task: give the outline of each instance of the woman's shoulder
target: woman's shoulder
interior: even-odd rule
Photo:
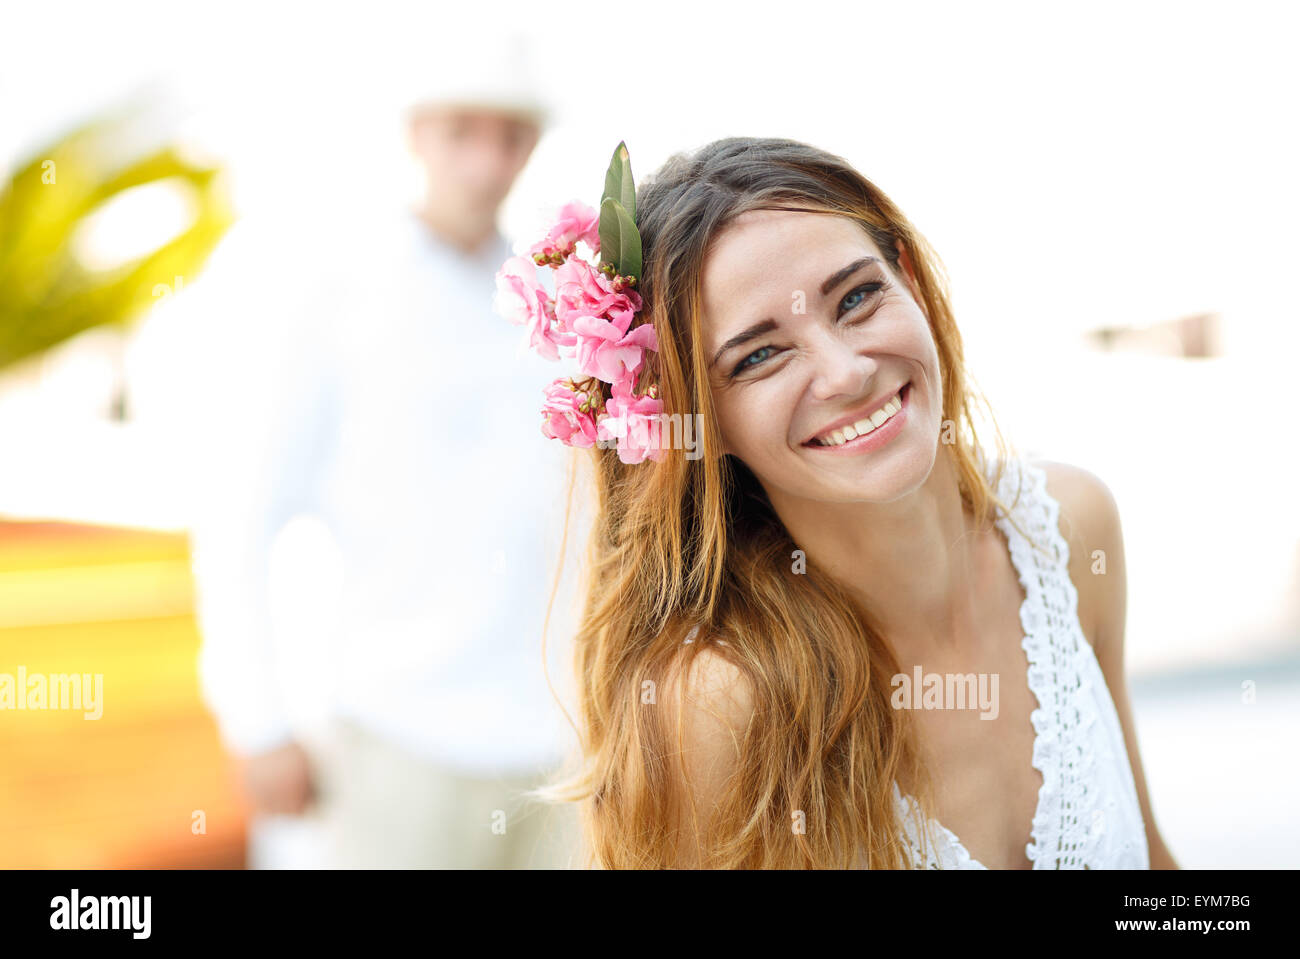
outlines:
[[[708,636],[698,649],[677,658],[681,668],[669,686],[668,697],[675,703],[679,697],[684,708],[683,725],[693,733],[698,745],[705,748],[731,747],[748,724],[754,710],[753,689],[746,674],[726,653],[727,644],[724,639]],[[681,646],[694,643],[699,639],[699,630],[693,630]]]
[[[752,688],[743,671],[713,644],[705,643],[677,660],[686,666],[666,687],[660,699],[671,739],[676,744],[682,779],[668,790],[674,804],[673,819],[678,828],[678,845],[675,861],[680,868],[698,868],[704,857],[696,814],[702,811],[707,817],[722,804],[742,766],[742,745],[754,711]]]
[[[1089,642],[1095,644],[1099,630],[1111,627],[1106,618],[1115,613],[1118,602],[1122,616],[1124,580],[1124,553],[1118,504],[1108,485],[1092,471],[1074,464],[1038,459],[1029,462],[1043,473],[1046,491],[1059,505],[1058,526],[1060,534],[1068,549],[1068,571],[1078,593],[1080,624]]]
[[[1090,549],[1103,548],[1108,540],[1112,540],[1119,527],[1119,507],[1110,488],[1099,476],[1081,466],[1049,460],[1034,460],[1029,463],[1044,474],[1046,491],[1060,506],[1058,520],[1061,533],[1070,547],[1073,560],[1076,545]]]

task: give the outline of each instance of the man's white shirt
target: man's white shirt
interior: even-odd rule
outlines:
[[[556,764],[573,739],[542,670],[542,624],[560,550],[569,450],[540,433],[542,389],[568,368],[542,359],[522,344],[525,333],[492,311],[495,272],[512,251],[499,234],[480,255],[469,256],[441,242],[411,213],[384,220],[343,254],[291,271],[267,301],[249,308],[290,313],[284,325],[267,325],[248,347],[256,352],[247,375],[235,370],[228,395],[214,397],[203,493],[192,536],[202,646],[200,684],[229,748],[244,754],[274,747],[324,715],[344,715],[433,761],[472,772],[523,771]],[[571,711],[572,558],[546,634],[549,677]],[[576,500],[567,553],[577,557],[585,530]]]

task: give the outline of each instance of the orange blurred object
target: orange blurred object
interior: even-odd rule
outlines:
[[[199,635],[193,614],[193,588],[187,535],[57,522],[0,522],[0,675],[7,674],[16,694],[20,667],[27,677],[58,675],[102,676],[102,715],[95,720],[82,708],[0,708],[0,868],[244,867],[247,815],[213,721],[199,698],[197,663]]]

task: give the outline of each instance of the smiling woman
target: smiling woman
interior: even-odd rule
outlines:
[[[704,455],[628,465],[607,449],[584,450],[595,468],[596,495],[585,610],[575,642],[585,766],[547,795],[581,802],[588,864],[599,866],[1145,868],[1158,849],[1124,697],[1115,695],[1124,605],[1095,582],[1076,591],[1069,551],[1120,543],[1099,482],[1083,471],[1038,468],[1010,454],[999,432],[995,456],[979,442],[960,338],[936,255],[890,199],[843,160],[790,139],[728,138],[672,159],[636,191],[635,207],[644,265],[638,288],[660,348],[646,374],[669,412],[700,415]],[[915,673],[979,677],[1000,695],[995,709],[900,710],[893,680]],[[1108,649],[1094,657],[1092,643],[1104,635]]]

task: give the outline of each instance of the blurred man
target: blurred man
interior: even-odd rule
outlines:
[[[495,272],[512,251],[496,227],[499,208],[539,140],[546,116],[516,50],[499,59],[480,56],[455,69],[405,113],[409,147],[424,171],[423,200],[397,217],[323,225],[337,249],[274,353],[275,388],[254,433],[240,439],[250,456],[195,524],[193,543],[202,633],[202,686],[228,747],[237,755],[254,813],[252,865],[312,865],[311,856],[276,857],[273,829],[294,822],[321,827],[320,865],[348,867],[562,867],[569,862],[575,829],[567,812],[523,799],[561,759],[561,722],[542,671],[541,629],[557,545],[554,522],[562,507],[563,462],[538,430],[541,388],[556,373],[519,344],[519,331],[491,311]],[[320,722],[312,724],[292,704],[314,689]],[[286,593],[296,596],[297,616],[276,614]]]

